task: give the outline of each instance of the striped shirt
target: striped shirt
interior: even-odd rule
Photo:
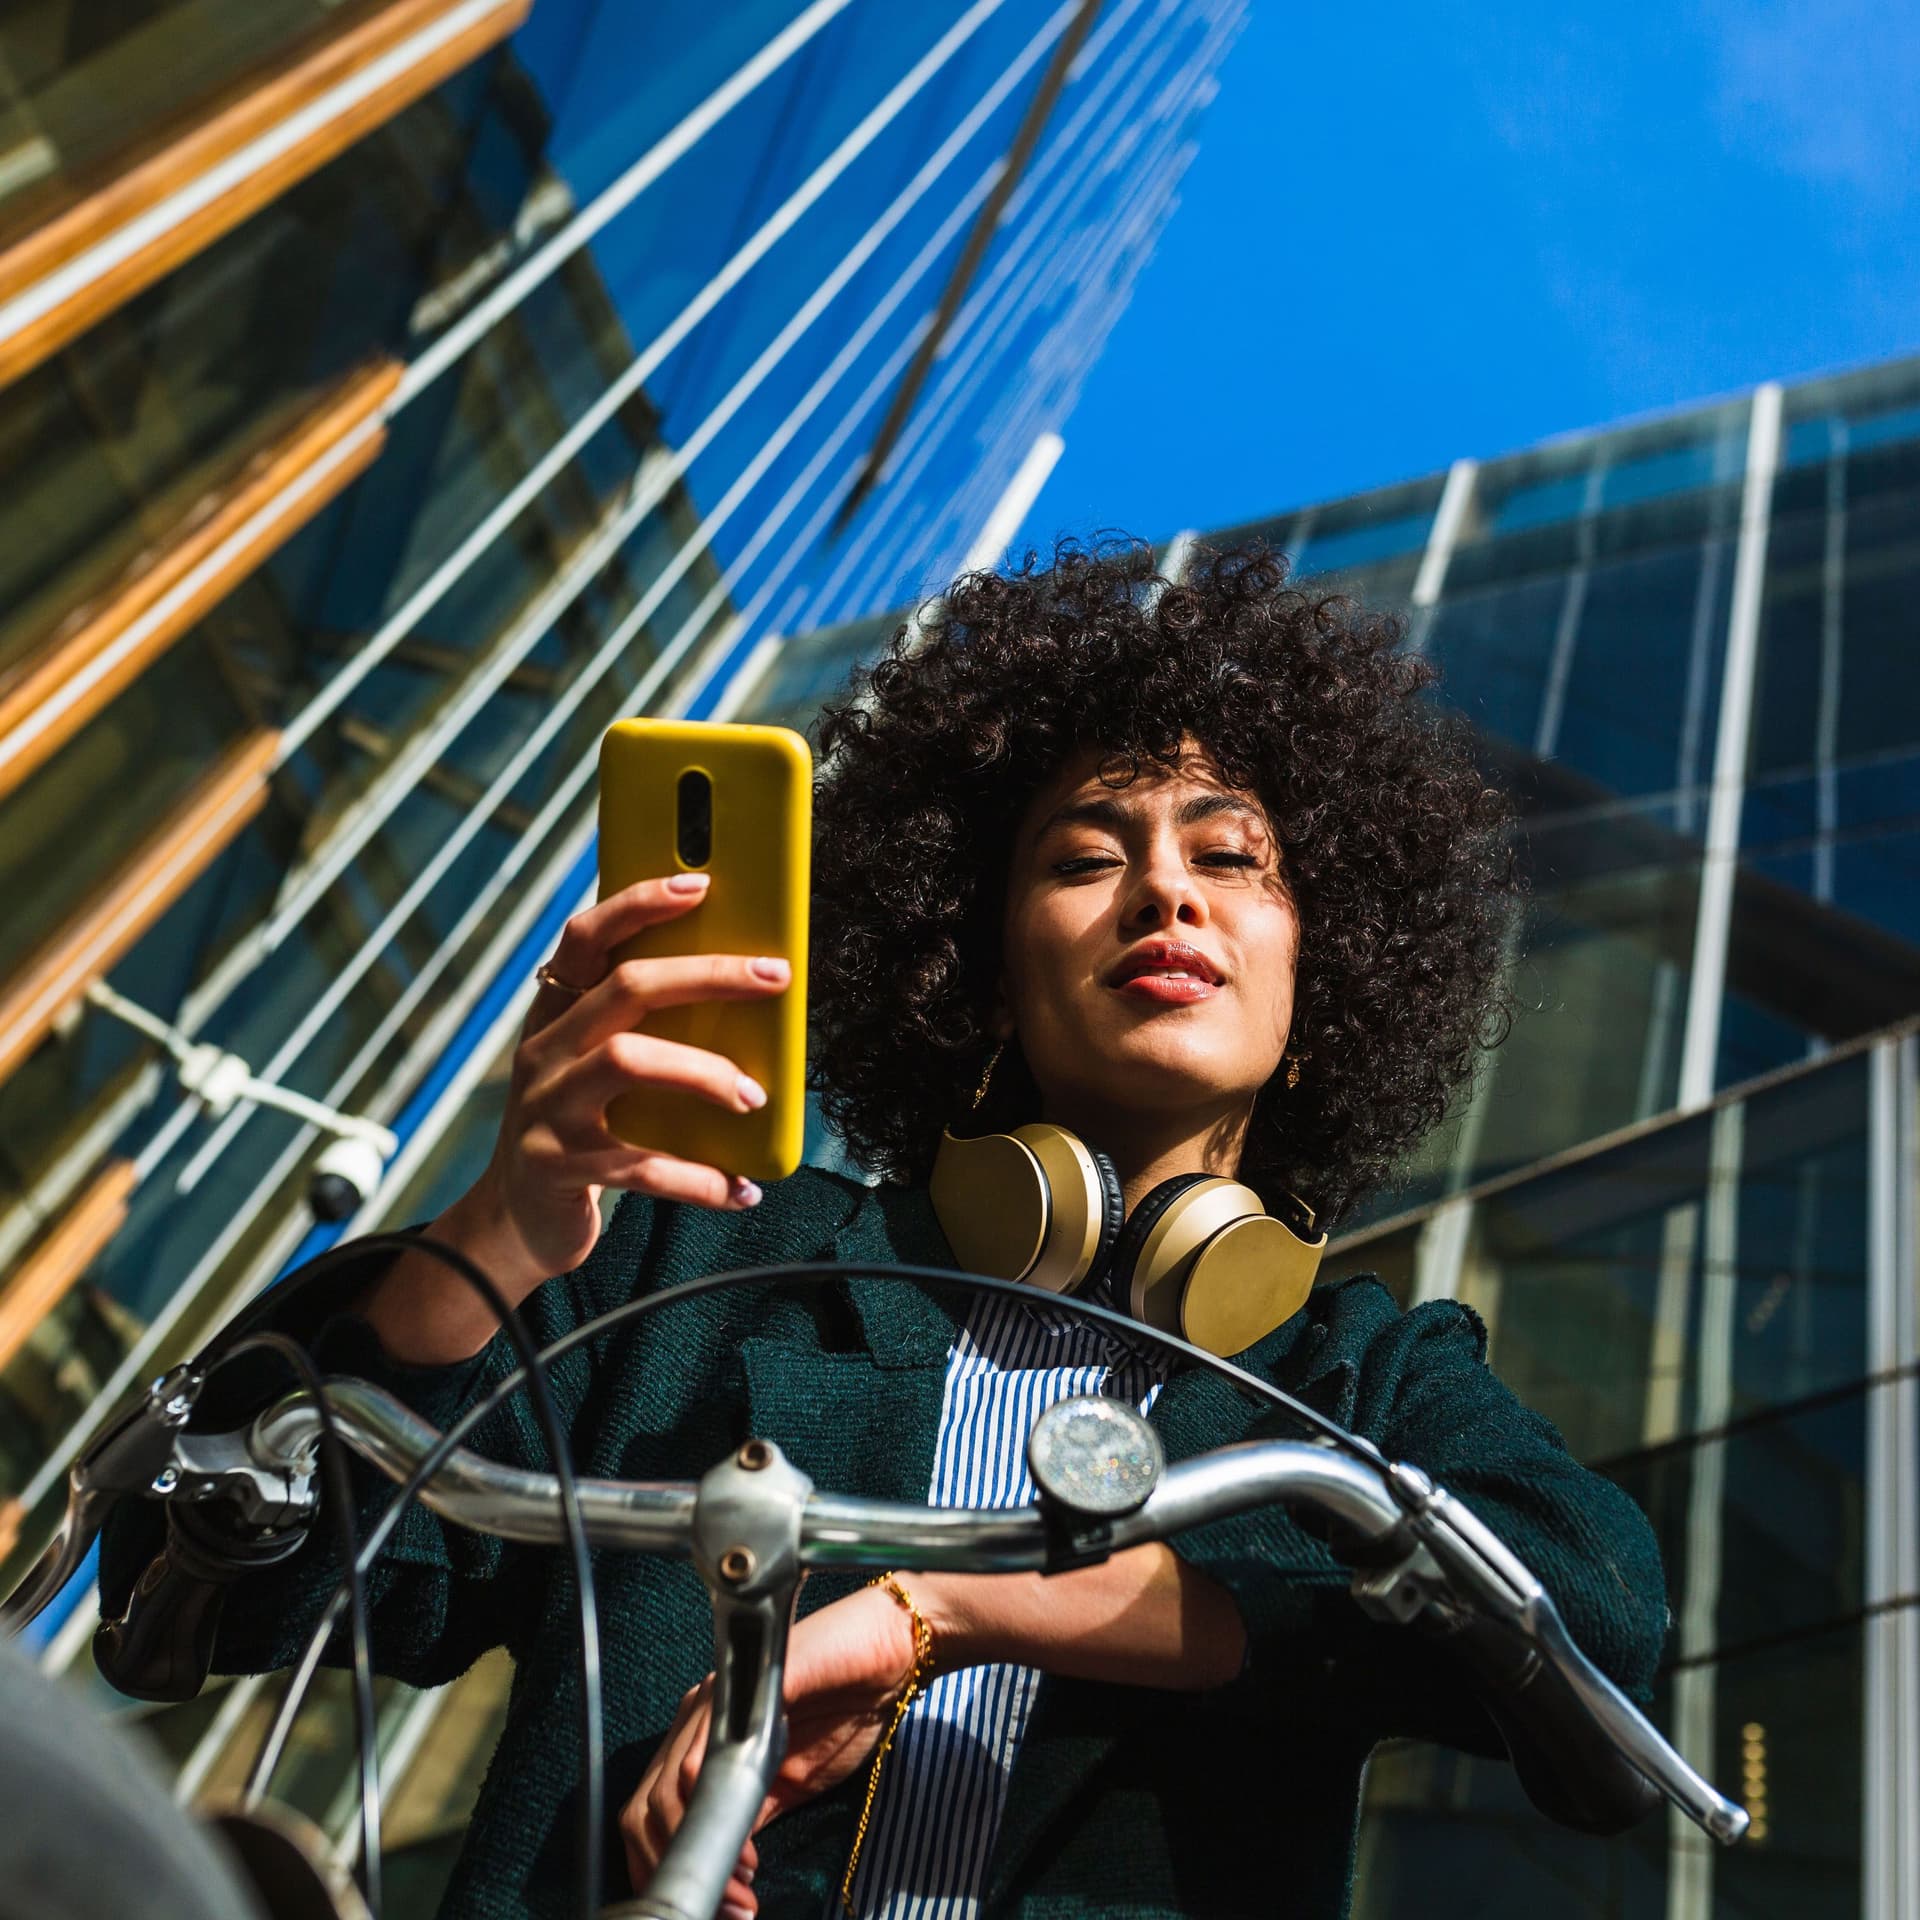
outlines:
[[[1010,1773],[1041,1677],[1036,1669],[993,1664],[939,1674],[905,1719],[882,1773],[853,1897],[859,1920],[970,1920],[978,1911]],[[1001,1297],[979,1301],[950,1351],[928,1503],[992,1507],[1022,1505],[1036,1497],[1025,1457],[1026,1436],[1045,1408],[1071,1395],[1108,1392],[1146,1411],[1159,1391],[1164,1370],[1116,1335],[1040,1303]]]

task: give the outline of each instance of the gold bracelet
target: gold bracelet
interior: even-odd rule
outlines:
[[[841,1903],[848,1917],[854,1914],[852,1891],[860,1855],[868,1830],[882,1766],[907,1711],[920,1692],[933,1664],[934,1636],[931,1625],[919,1611],[907,1589],[895,1574],[878,1575],[867,1585],[885,1588],[911,1617],[915,1658],[907,1680],[895,1703],[892,1721],[873,1755],[864,1801],[841,1889]]]

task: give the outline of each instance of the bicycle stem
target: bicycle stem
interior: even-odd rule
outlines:
[[[709,1920],[761,1810],[786,1747],[783,1684],[788,1632],[801,1574],[800,1519],[813,1483],[768,1443],[752,1439],[702,1478],[694,1507],[692,1555],[712,1597],[715,1635],[714,1682],[707,1749],[675,1839],[642,1896],[606,1909],[602,1920]]]

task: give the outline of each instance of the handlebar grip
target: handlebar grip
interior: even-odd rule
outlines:
[[[1662,1803],[1662,1791],[1617,1751],[1570,1684],[1520,1633],[1499,1620],[1480,1615],[1440,1623],[1428,1615],[1422,1624],[1460,1658],[1477,1683],[1477,1694],[1504,1739],[1515,1771],[1533,1806],[1549,1818],[1573,1830],[1605,1837],[1622,1833],[1646,1818]]]
[[[244,1574],[280,1562],[298,1550],[305,1537],[305,1526],[265,1535],[245,1533],[227,1512],[219,1507],[175,1505],[167,1510],[167,1542],[137,1579],[122,1617],[101,1624],[92,1642],[98,1671],[120,1692],[145,1701],[176,1703],[197,1697],[210,1671],[215,1633],[228,1588]]]

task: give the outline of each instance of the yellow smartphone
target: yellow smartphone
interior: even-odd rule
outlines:
[[[723,1054],[759,1081],[770,1097],[756,1113],[730,1113],[695,1095],[648,1087],[620,1097],[608,1110],[609,1127],[624,1140],[760,1180],[784,1178],[800,1163],[805,1119],[806,983],[813,759],[804,738],[787,728],[633,718],[614,724],[604,737],[600,756],[599,867],[601,899],[639,880],[695,870],[712,876],[706,898],[686,913],[641,933],[615,950],[618,959],[714,953],[784,956],[792,966],[791,984],[775,997],[664,1008],[647,1016],[645,1032]]]

